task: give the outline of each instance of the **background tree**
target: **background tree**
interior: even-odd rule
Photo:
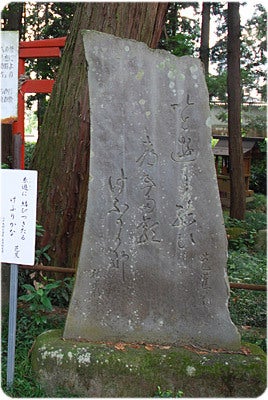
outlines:
[[[199,4],[195,2],[186,2],[180,3],[177,2],[173,3],[169,3],[165,23],[158,47],[169,51],[176,56],[191,55],[197,54],[198,50],[197,51],[200,35],[200,27],[198,22],[199,8]],[[184,16],[184,11],[188,9],[192,10],[193,16],[192,18]]]
[[[56,3],[42,2],[21,2],[19,3],[10,3],[4,7],[1,13],[2,25],[2,30],[18,30],[20,33],[20,41],[26,41],[39,40],[66,36],[69,31],[70,26],[76,7],[78,3],[54,2]],[[60,58],[50,58],[40,59],[26,59],[25,66],[26,74],[34,73],[36,79],[55,79],[60,63]],[[49,96],[40,92],[39,94],[28,95],[26,98],[26,104],[28,109],[32,109],[34,102],[37,102],[37,111],[36,111],[38,123],[38,132],[40,135],[40,130],[46,107],[47,107]]]
[[[123,37],[143,41],[153,48],[157,46],[161,34],[168,3],[96,3],[90,2],[78,4],[66,43],[58,77],[54,86],[50,101],[42,127],[42,132],[37,143],[32,168],[39,170],[38,220],[44,227],[46,231],[42,244],[52,243],[50,255],[54,266],[76,266],[81,242],[86,206],[89,172],[89,153],[90,137],[89,102],[86,63],[80,29],[93,29]]]
[[[246,204],[245,195],[245,184],[244,173],[243,154],[241,130],[241,104],[240,71],[240,27],[239,2],[228,2],[228,33],[227,52],[228,74],[227,84],[228,88],[228,129],[229,135],[230,183],[231,187],[230,212],[230,217],[233,218],[243,220],[245,217]]]
[[[245,101],[252,100],[249,95],[252,89],[256,90],[264,102],[267,101],[267,87],[266,83],[267,79],[267,72],[265,67],[267,62],[267,12],[262,4],[256,4],[254,13],[250,19],[248,19],[242,31],[243,34],[242,38],[241,49],[242,58],[241,59],[241,64],[243,84],[246,88],[243,93]]]
[[[203,63],[204,67],[205,74],[207,75],[209,71],[209,47],[210,25],[210,13],[211,3],[207,2],[203,2],[202,11],[202,18],[201,33],[200,54],[200,58]]]
[[[69,31],[70,26],[77,4],[78,3],[67,3],[59,2],[53,3],[35,2],[27,4],[27,13],[25,16],[24,28],[25,32],[25,40],[39,40],[66,36]],[[36,79],[54,79],[56,78],[60,63],[60,58],[40,59],[41,58],[27,60],[26,67],[26,73],[34,72],[36,76]],[[40,136],[42,123],[49,98],[48,94],[38,93],[27,97],[27,107],[31,108],[34,102],[37,101],[37,111],[36,111],[38,123],[38,133]]]
[[[1,12],[2,27],[1,25],[2,30],[8,30],[12,31],[16,30],[19,31],[19,36],[22,41],[24,37],[24,24],[22,24],[22,21],[25,10],[25,5],[23,2],[17,3],[19,2],[12,2],[5,6]]]
[[[266,101],[266,71],[265,67],[267,60],[266,56],[267,44],[267,38],[266,34],[267,26],[267,12],[261,4],[257,4],[254,8],[254,12],[251,18],[247,20],[244,26],[241,26],[240,54],[241,72],[241,89],[242,103],[251,100],[250,95],[253,88],[261,97],[262,101]],[[214,3],[212,8],[213,14],[216,18],[216,32],[219,39],[211,49],[210,56],[210,61],[216,68],[216,73],[208,77],[207,82],[211,100],[218,100],[227,104],[227,59],[226,55],[227,49],[227,8],[221,3]],[[239,7],[245,7],[244,2]]]

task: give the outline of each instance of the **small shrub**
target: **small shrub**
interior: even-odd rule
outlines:
[[[229,248],[234,249],[239,249],[246,248],[246,246],[244,242],[247,236],[247,231],[243,228],[234,226],[232,227],[227,227],[226,230],[228,237]]]
[[[56,282],[59,282],[59,284],[55,289],[50,292],[51,303],[55,306],[66,308],[68,307],[73,289],[74,285],[74,282],[75,278],[73,277],[67,277],[62,280]]]
[[[245,219],[248,230],[254,230],[259,231],[257,230],[265,229],[267,225],[267,221],[266,214],[265,214],[262,212],[246,212],[246,214]]]
[[[261,159],[263,160],[253,160],[252,164],[250,169],[251,169],[250,189],[251,189],[258,193],[262,193],[262,194],[266,195],[267,178],[266,176],[267,172],[266,159]]]
[[[241,336],[241,340],[245,342],[254,344],[258,346],[265,352],[267,352],[266,339],[266,327],[261,328],[259,327],[243,326],[239,328],[239,329]]]
[[[231,318],[235,325],[248,325],[258,327],[266,327],[266,297],[265,292],[244,290],[242,289],[232,289],[230,294],[231,294],[229,302],[229,309]]]
[[[241,282],[259,284],[266,284],[266,255],[262,253],[257,253],[253,254],[244,253],[240,251],[229,251],[228,260],[227,264],[229,277],[232,282]]]
[[[35,263],[38,264],[49,262],[51,261],[51,258],[47,252],[51,246],[50,244],[45,245],[45,246],[38,248],[35,249]],[[45,230],[42,225],[40,225],[37,221],[36,224],[36,238],[38,238],[42,237],[45,232]]]
[[[225,225],[228,238],[229,250],[237,250],[246,251],[248,247],[253,246],[256,233],[256,229],[253,227],[248,225],[245,221],[241,220],[233,219],[225,215]]]
[[[230,293],[229,307],[232,320],[237,325],[266,326],[266,293],[263,291],[255,291],[239,289],[232,289]],[[258,284],[266,284],[266,255],[262,253],[254,254],[243,253],[242,251],[229,251],[228,264],[227,264],[229,280],[232,282]]]
[[[229,250],[240,250],[245,252],[253,247],[255,240],[256,234],[258,230],[266,228],[266,215],[261,212],[251,212],[246,212],[245,220],[239,220],[231,218],[225,214],[224,216],[226,231],[228,236]]]
[[[1,333],[2,347],[2,362],[1,366],[2,388],[8,396],[16,398],[47,398],[47,395],[36,380],[36,378],[32,370],[30,357],[29,357],[32,346],[36,337],[46,330],[53,329],[63,328],[64,324],[64,316],[52,314],[47,320],[36,324],[35,316],[25,306],[23,307],[19,304],[17,312],[16,346],[15,373],[13,386],[10,390],[6,388],[7,349],[8,335],[8,314],[6,310],[2,315],[2,329]]]
[[[8,164],[4,163],[2,164],[1,165],[1,169],[10,169],[10,166]]]
[[[30,167],[34,152],[36,144],[37,143],[31,142],[26,142],[25,145],[25,169],[30,169]]]
[[[33,285],[27,284],[21,285],[27,292],[27,293],[19,297],[19,300],[29,303],[29,308],[33,313],[35,319],[36,325],[47,321],[47,316],[42,314],[42,312],[52,311],[52,304],[49,295],[50,291],[55,288],[59,286],[60,282],[57,281],[49,283],[45,285],[39,282],[35,281]]]
[[[52,245],[48,244],[47,245],[35,250],[35,262],[36,264],[40,264],[46,262],[50,262],[51,260],[51,258],[47,252],[51,246]]]
[[[260,193],[254,193],[252,201],[248,202],[246,207],[248,211],[261,212],[265,213],[266,215],[267,209],[267,199],[265,195]]]
[[[25,283],[21,285],[22,287],[27,293],[20,296],[18,299],[29,304],[29,308],[32,312],[37,324],[47,321],[47,317],[46,312],[52,311],[53,306],[62,307],[68,307],[68,306],[73,288],[74,278],[68,278],[68,277],[63,280],[56,280],[52,278],[48,278],[41,272],[36,271],[29,275],[32,280],[32,284]]]

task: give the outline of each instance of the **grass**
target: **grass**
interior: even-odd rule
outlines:
[[[256,250],[255,244],[257,232],[266,228],[266,197],[262,195],[254,195],[254,202],[248,203],[245,221],[240,221],[229,218],[227,213],[224,214],[226,230],[229,235],[229,245],[227,269],[230,282],[258,284],[262,285],[266,284],[266,272],[267,258],[265,250]],[[229,304],[230,313],[234,323],[239,326],[245,326],[266,327],[266,292],[262,291],[253,291],[237,289],[232,289]]]
[[[47,322],[42,324],[36,324],[36,320],[29,311],[28,307],[22,307],[20,303],[17,312],[16,352],[15,369],[14,383],[11,389],[7,389],[6,384],[7,351],[8,331],[8,313],[5,309],[2,315],[2,388],[7,395],[11,397],[47,397],[46,393],[45,393],[36,381],[32,371],[30,357],[31,349],[34,343],[35,338],[43,332],[50,329],[60,328],[64,326],[65,315],[61,313],[55,313],[53,312],[48,315]]]
[[[36,381],[31,368],[30,355],[35,338],[45,330],[63,328],[66,314],[66,308],[55,307],[55,304],[62,305],[58,291],[54,301],[53,311],[45,313],[46,318],[40,318],[40,311],[33,313],[26,304],[19,303],[17,318],[16,353],[15,374],[13,389],[6,390],[6,366],[7,358],[8,314],[6,310],[2,314],[2,388],[9,397],[29,398],[36,397],[41,398],[48,397]],[[254,208],[251,202],[247,214],[246,221],[231,220],[225,215],[226,228],[239,228],[233,237],[229,239],[228,273],[230,282],[239,282],[265,284],[266,280],[266,253],[262,251],[255,251],[254,246],[255,236],[258,229],[263,229],[266,225],[266,196],[256,196]],[[242,336],[242,340],[256,344],[266,351],[266,292],[232,289],[229,304],[230,313],[233,321],[237,326]],[[59,397],[76,397],[69,393],[59,393]],[[171,397],[170,393],[162,392],[156,397]],[[66,286],[61,289],[66,291]]]

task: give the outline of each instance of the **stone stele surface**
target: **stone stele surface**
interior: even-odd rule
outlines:
[[[239,348],[240,337],[230,318],[228,308],[229,285],[226,272],[227,242],[218,191],[213,156],[210,143],[211,137],[208,97],[202,66],[199,60],[187,56],[178,58],[165,51],[149,49],[144,43],[122,39],[95,31],[82,31],[88,70],[91,129],[90,176],[86,217],[76,281],[64,332],[64,339],[84,339],[94,341],[116,341],[198,345],[213,348]]]

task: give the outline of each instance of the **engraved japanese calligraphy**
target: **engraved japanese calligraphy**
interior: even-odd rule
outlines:
[[[176,145],[176,151],[171,153],[171,159],[176,162],[186,162],[193,161],[196,159],[198,151],[197,148],[197,140],[195,140],[195,144],[193,144],[193,136],[190,130],[189,125],[189,120],[191,116],[192,110],[195,104],[194,102],[190,101],[190,96],[188,93],[185,105],[181,111],[180,116],[180,129],[179,134],[177,138]]]
[[[115,213],[116,217],[115,221],[116,225],[114,229],[115,233],[114,239],[114,243],[113,247],[108,250],[110,254],[110,265],[112,268],[121,269],[122,277],[122,281],[125,281],[125,269],[129,256],[122,247],[122,242],[121,238],[123,227],[125,215],[129,208],[128,204],[122,202],[121,196],[123,192],[127,179],[124,174],[124,170],[121,168],[121,175],[115,178],[114,180],[112,176],[109,177],[109,186],[112,196],[113,208],[106,213],[108,214]]]
[[[230,318],[227,306],[228,288],[226,277],[226,239],[210,142],[208,95],[200,61],[190,57],[178,58],[164,51],[153,51],[144,44],[93,31],[83,31],[83,38],[88,69],[91,132],[90,175],[85,223],[75,286],[63,335],[65,339],[83,338],[92,341],[167,343],[175,345],[193,344],[206,347],[238,348],[239,336]]]
[[[144,244],[150,242],[160,242],[159,234],[157,233],[159,225],[159,221],[157,221],[156,216],[156,204],[155,193],[157,190],[157,186],[153,179],[147,171],[152,170],[157,164],[158,160],[158,156],[154,149],[153,144],[148,134],[143,142],[143,152],[136,161],[138,165],[140,171],[142,171],[140,182],[139,189],[143,194],[142,199],[142,203],[139,207],[141,214],[141,220],[137,227],[138,234],[137,243],[140,244]]]

